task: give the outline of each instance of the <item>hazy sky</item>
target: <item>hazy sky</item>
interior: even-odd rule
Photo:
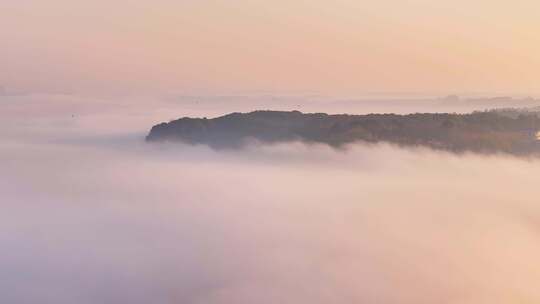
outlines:
[[[266,0],[155,0],[151,1],[129,0],[1,0],[0,5],[0,85],[15,91],[96,93],[109,92],[129,93],[150,92],[154,93],[191,91],[218,92],[258,91],[283,92],[313,91],[331,94],[356,94],[368,92],[420,92],[439,93],[479,91],[539,94],[538,72],[540,67],[540,2],[536,0],[491,1],[381,0],[377,1],[337,0],[330,1]]]

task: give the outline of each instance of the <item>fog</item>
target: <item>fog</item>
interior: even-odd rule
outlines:
[[[128,303],[132,304],[161,303],[246,303],[376,303],[389,304],[454,303],[458,304],[539,303],[540,253],[539,160],[501,156],[457,155],[425,149],[403,149],[388,145],[353,145],[340,151],[321,145],[294,143],[267,146],[254,144],[242,150],[215,151],[203,146],[145,144],[143,139],[152,124],[183,116],[214,116],[237,110],[247,111],[250,103],[195,103],[173,100],[132,100],[33,95],[1,97],[0,126],[0,249],[0,303]],[[298,105],[265,100],[254,106],[288,110]],[[300,104],[309,111],[328,111],[330,103]],[[379,111],[393,111],[378,102]]]

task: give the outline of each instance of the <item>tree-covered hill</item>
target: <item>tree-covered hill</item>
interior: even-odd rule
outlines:
[[[249,113],[234,113],[213,119],[199,118],[183,118],[154,126],[147,137],[148,142],[169,141],[178,141],[190,144],[205,144],[215,148],[231,148],[240,147],[251,139],[266,143],[300,141],[311,143],[323,143],[337,147],[356,142],[367,142],[371,143],[386,142],[404,146],[423,146],[456,152],[465,152],[527,154],[534,154],[540,151],[540,142],[537,138],[537,134],[540,129],[540,118],[535,114],[521,114],[516,116],[502,115],[496,111],[478,112],[467,114],[422,113],[405,115],[387,114],[352,115],[329,115],[322,113],[306,114],[296,111],[289,112],[273,111],[257,111]]]

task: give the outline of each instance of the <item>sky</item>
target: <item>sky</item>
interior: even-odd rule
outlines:
[[[0,55],[0,86],[11,92],[95,94],[163,94],[185,92],[229,94],[239,92],[315,92],[323,94],[354,96],[373,92],[439,94],[470,92],[521,94],[539,94],[538,73],[540,69],[540,39],[536,31],[540,26],[540,2],[533,0],[500,1],[494,0],[465,1],[395,0],[368,1],[348,0],[321,1],[277,0],[273,1],[253,0],[165,0],[143,1],[130,0],[94,1],[70,0],[2,0],[0,4],[0,39],[3,43]]]

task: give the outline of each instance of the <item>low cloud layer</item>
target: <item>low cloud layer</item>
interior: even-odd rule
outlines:
[[[459,156],[422,149],[405,150],[386,145],[369,146],[355,145],[344,151],[298,143],[270,146],[253,146],[241,151],[214,151],[207,148],[177,145],[147,145],[142,140],[147,123],[190,110],[161,105],[154,112],[97,102],[73,117],[63,100],[55,111],[38,102],[2,111],[0,191],[3,211],[0,215],[0,303],[220,303],[311,303],[415,303],[489,304],[498,303],[537,303],[540,299],[537,283],[540,279],[539,209],[537,179],[540,174],[540,161],[494,156],[463,155]]]

